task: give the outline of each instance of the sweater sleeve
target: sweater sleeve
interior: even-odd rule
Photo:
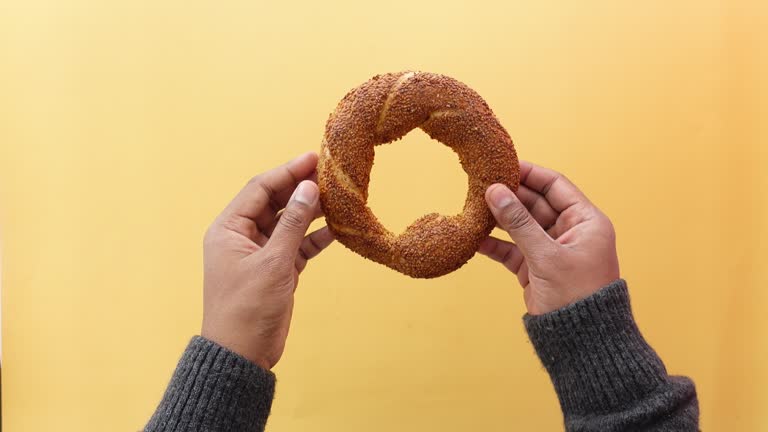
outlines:
[[[189,343],[178,364],[171,380],[158,407],[145,428],[145,432],[198,431],[240,432],[263,431],[270,411],[275,385],[275,377],[273,373],[263,369],[246,359],[207,339],[196,336]]]
[[[626,282],[618,279],[591,296],[559,310],[537,316],[526,315],[523,321],[536,352],[550,376],[559,399],[564,416],[566,431],[698,431],[698,403],[694,383],[687,377],[669,376],[662,361],[641,335],[632,315]]]

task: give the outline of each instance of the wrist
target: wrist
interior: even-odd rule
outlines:
[[[172,430],[242,430],[243,425],[248,425],[248,430],[263,430],[270,411],[275,387],[275,375],[215,342],[203,337],[193,337],[177,366],[176,370],[159,406],[144,430],[154,432]]]
[[[543,285],[529,285],[525,293],[526,306],[528,314],[532,316],[538,316],[557,311],[594,295],[606,287],[621,279],[618,270],[597,270],[588,278],[581,278],[575,277],[562,281],[555,279],[551,282]]]
[[[254,346],[253,344],[231,336],[242,334],[242,332],[234,331],[218,331],[218,329],[212,329],[204,324],[201,330],[201,336],[206,339],[242,357],[263,369],[269,371],[274,366],[274,362],[270,362],[267,356],[263,354],[268,351]]]
[[[592,295],[558,310],[538,316],[526,315],[524,321],[526,329],[537,354],[550,376],[566,413],[578,409],[599,409],[606,400],[613,404],[622,404],[646,394],[663,382],[666,376],[664,365],[642,336],[633,318],[626,283],[618,279]],[[603,377],[611,377],[607,382]],[[595,387],[596,382],[603,383]]]

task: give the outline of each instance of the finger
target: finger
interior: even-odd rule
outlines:
[[[304,269],[308,261],[316,256],[332,243],[334,239],[333,234],[327,226],[319,229],[311,233],[304,238],[300,247],[296,261],[296,268],[299,273]]]
[[[559,213],[552,207],[544,196],[524,185],[520,185],[518,189],[515,193],[520,200],[539,224],[546,229],[554,225],[557,220]]]
[[[326,248],[334,241],[334,235],[327,226],[325,226],[313,232],[305,237],[302,242],[299,253],[304,258],[308,260],[313,258],[323,251]]]
[[[545,231],[554,239],[557,240],[562,233],[561,233],[559,228],[556,223]]]
[[[266,224],[262,230],[262,231],[266,237],[271,236],[281,217],[284,211],[279,211],[270,223]],[[315,213],[312,220],[314,220],[324,215],[321,207],[317,206]]]
[[[555,224],[547,230],[554,239],[558,239],[574,227],[594,217],[595,211],[594,207],[590,206],[577,205],[568,208],[567,210],[560,214]]]
[[[311,173],[303,178],[297,179],[299,181],[292,186],[284,189],[276,193],[270,204],[270,209],[277,209],[272,213],[262,213],[262,217],[264,218],[264,224],[259,225],[260,227],[264,226],[270,222],[269,217],[272,217],[285,207],[293,193],[297,184],[304,180],[309,180],[317,184],[317,171],[313,170]]]
[[[580,202],[588,201],[581,191],[563,175],[553,170],[535,165],[528,162],[521,162],[520,169],[521,183],[530,189],[544,196],[553,209],[560,213],[564,211],[571,206]]]
[[[510,242],[492,237],[486,237],[481,243],[478,252],[494,260],[503,264],[510,271],[517,274],[524,260],[523,254],[515,244]]]
[[[285,164],[259,175],[255,177],[242,189],[224,211],[250,219],[257,223],[264,221],[263,213],[268,215],[268,223],[277,211],[282,208],[295,187],[300,182],[313,174],[317,164],[318,156],[312,151],[299,156]]]
[[[306,179],[311,181],[317,184],[318,182],[317,171],[315,170],[314,169]]]
[[[517,276],[519,283],[522,288],[527,288],[530,283],[529,268],[526,262],[523,262],[517,274]]]
[[[498,223],[510,236],[525,257],[539,256],[548,252],[556,245],[553,240],[536,221],[517,197],[507,186],[500,184],[494,184],[487,189],[485,197],[490,209]]]
[[[279,255],[283,256],[293,262],[297,255],[307,230],[313,219],[319,205],[319,190],[316,184],[307,180],[300,183],[288,203],[265,247],[272,250]]]

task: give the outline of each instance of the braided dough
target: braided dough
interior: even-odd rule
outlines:
[[[327,123],[318,166],[318,180],[321,204],[329,227],[341,243],[358,254],[415,278],[429,278],[441,276],[458,269],[474,255],[481,240],[490,234],[495,224],[484,198],[485,189],[493,183],[503,183],[515,190],[519,184],[519,164],[511,139],[482,98],[470,88],[454,79],[436,74],[410,71],[376,76],[348,93],[330,116]],[[456,151],[469,180],[468,191],[462,214],[447,216],[432,213],[417,219],[400,235],[393,234],[381,224],[367,205],[369,179],[374,159],[374,146],[395,141],[416,127]]]

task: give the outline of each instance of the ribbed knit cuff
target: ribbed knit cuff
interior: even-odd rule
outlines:
[[[566,418],[572,415],[593,414],[615,410],[641,400],[667,380],[667,373],[661,360],[640,334],[632,315],[627,287],[624,280],[618,279],[591,296],[558,310],[539,316],[524,315],[524,322],[530,338],[540,359],[550,375]]]
[[[270,411],[275,385],[275,377],[273,373],[263,369],[248,360],[205,338],[195,336],[190,342],[179,362],[161,403],[145,428],[147,432],[164,431],[263,431]]]

